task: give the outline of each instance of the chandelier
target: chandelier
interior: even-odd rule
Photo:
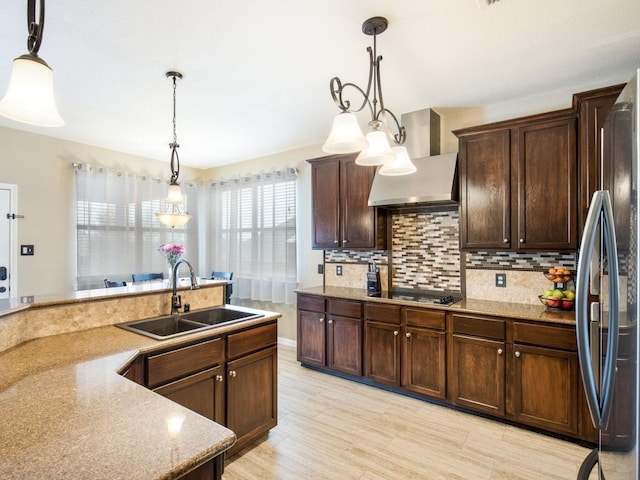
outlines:
[[[180,166],[178,152],[179,144],[177,143],[176,124],[176,91],[177,79],[182,79],[183,75],[180,72],[170,71],[166,73],[167,78],[172,78],[173,84],[173,142],[169,144],[171,151],[171,157],[170,161],[171,175],[168,190],[168,195],[165,203],[171,205],[171,212],[160,212],[156,213],[158,220],[165,225],[172,227],[179,227],[184,225],[190,220],[191,216],[187,213],[183,214],[180,212],[179,205],[184,204],[184,199],[178,182]]]
[[[356,164],[366,166],[382,166],[378,172],[383,175],[404,175],[414,173],[416,168],[411,161],[404,143],[406,138],[405,130],[396,117],[384,104],[380,76],[380,64],[382,57],[377,55],[377,35],[387,30],[388,22],[385,17],[373,17],[366,20],[362,26],[363,34],[373,36],[373,47],[367,47],[369,58],[369,75],[366,90],[353,83],[344,83],[337,77],[331,78],[330,87],[332,98],[341,111],[334,119],[330,134],[322,148],[326,153],[339,154],[361,152],[356,159]],[[359,127],[355,113],[362,111],[365,107],[369,107],[370,117],[368,124],[370,130],[365,137]],[[354,91],[363,98],[353,108],[348,97],[348,91]],[[392,126],[396,133],[392,133]]]
[[[56,107],[53,90],[53,77],[52,70],[44,60],[37,55],[42,41],[45,16],[45,0],[39,0],[39,20],[36,24],[36,0],[27,0],[27,14],[28,36],[27,41],[28,53],[14,59],[10,81],[6,95],[0,102],[0,114],[10,119],[21,122],[38,126],[55,127],[64,125],[64,121],[59,114]]]

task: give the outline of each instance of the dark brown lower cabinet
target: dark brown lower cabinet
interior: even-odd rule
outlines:
[[[440,399],[446,399],[446,333],[442,331],[407,326],[404,338],[403,377],[402,386],[412,392]]]
[[[173,401],[209,419],[221,424],[225,423],[224,373],[222,365],[198,373],[154,389],[153,391],[168,398]]]
[[[573,352],[518,344],[514,344],[514,363],[513,416],[515,421],[554,432],[574,435],[578,434],[578,416],[579,394],[578,383],[579,379],[577,354]]]
[[[498,416],[503,416],[505,412],[505,345],[503,341],[455,334],[452,337],[452,374],[450,379],[451,397],[455,405]]]
[[[365,339],[366,351],[365,356],[366,360],[365,373],[366,378],[381,384],[398,387],[400,386],[400,326],[386,323],[367,321],[365,323]]]
[[[227,363],[227,421],[226,426],[236,434],[238,440],[228,451],[228,455],[232,455],[262,436],[277,424],[277,391],[274,387],[277,382],[277,347],[271,347]]]
[[[327,324],[327,366],[332,369],[349,375],[360,376],[362,372],[362,320],[358,318],[330,315]]]
[[[326,345],[325,322],[324,301],[321,312],[314,311],[298,310],[297,318],[297,357],[300,362],[310,365],[321,366],[326,366]]]

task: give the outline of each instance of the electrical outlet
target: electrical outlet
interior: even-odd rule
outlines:
[[[336,268],[336,275],[338,276],[342,276],[342,265],[337,265]]]
[[[317,267],[317,273],[319,274],[323,274],[324,272],[323,264],[318,264]]]
[[[33,256],[34,254],[34,245],[21,245],[21,255],[24,256]]]
[[[495,277],[495,286],[498,287],[506,287],[506,274],[496,274]]]

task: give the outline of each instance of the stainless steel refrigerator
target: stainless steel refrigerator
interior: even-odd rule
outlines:
[[[585,225],[579,254],[576,281],[576,327],[580,368],[591,416],[598,433],[598,446],[585,460],[578,474],[578,480],[597,478],[609,480],[633,480],[638,478],[638,423],[639,417],[638,398],[638,295],[639,249],[638,220],[639,203],[638,192],[638,152],[640,145],[640,68],[618,97],[605,122],[601,135],[601,188],[594,193]]]

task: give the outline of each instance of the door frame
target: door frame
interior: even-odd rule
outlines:
[[[17,286],[18,272],[18,230],[16,221],[19,219],[12,219],[10,225],[10,238],[9,243],[10,247],[9,258],[9,282],[10,298],[17,298],[18,296]],[[0,183],[0,189],[5,189],[10,191],[10,202],[12,212],[2,212],[2,215],[6,215],[10,213],[16,213],[18,210],[18,186],[15,184]]]

